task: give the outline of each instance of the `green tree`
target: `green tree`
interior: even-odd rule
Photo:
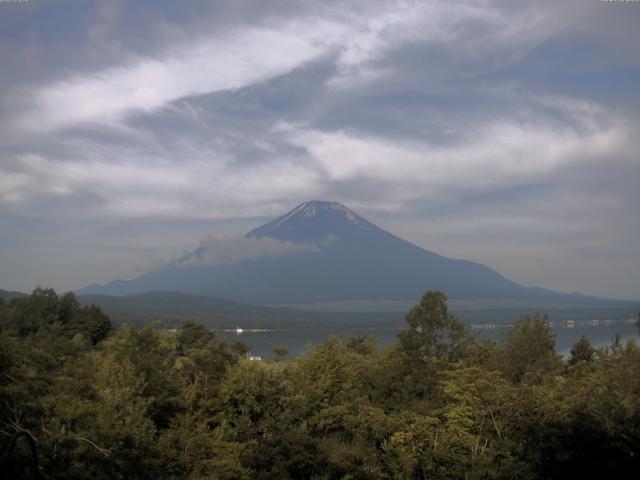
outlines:
[[[526,374],[543,374],[553,371],[561,366],[560,358],[555,351],[555,341],[546,315],[542,316],[537,314],[533,316],[525,316],[519,319],[507,334],[504,346],[504,363],[503,367],[506,375],[509,380],[516,383],[522,381]]]
[[[326,460],[323,454],[318,448],[317,442],[302,431],[296,429],[292,429],[267,437],[261,437],[255,441],[250,443],[243,452],[241,457],[242,465],[250,471],[252,479],[267,480],[308,479],[321,478],[326,468]]]
[[[376,351],[377,345],[377,341],[374,337],[366,336],[351,336],[346,340],[345,345],[348,351],[362,355],[372,355]]]
[[[373,382],[371,376],[376,374],[369,361],[360,355],[348,352],[343,343],[336,337],[332,336],[297,361],[291,371],[294,390],[304,392],[303,405],[303,415],[308,430],[314,434],[323,435],[348,436],[345,426],[345,418],[355,414],[371,392]]]
[[[238,353],[235,345],[230,348],[226,343],[217,341],[212,331],[206,327],[192,322],[186,322],[176,335],[177,345],[174,368],[180,378],[181,386],[180,391],[185,402],[192,408],[196,410],[204,409],[210,412],[217,401],[216,395],[229,367],[238,361]]]
[[[172,421],[170,428],[161,431],[158,442],[161,458],[161,462],[164,466],[164,478],[213,478],[223,480],[249,479],[249,473],[241,464],[240,458],[244,445],[236,442],[228,442],[221,438],[219,430],[213,429],[206,415],[198,415],[191,412],[186,412],[176,416]]]
[[[183,353],[187,353],[191,349],[203,348],[204,347],[214,340],[214,333],[208,328],[203,325],[187,320],[182,325],[177,334],[178,347]]]
[[[104,314],[100,308],[94,305],[81,306],[71,291],[59,297],[54,290],[38,287],[28,296],[17,299],[8,306],[3,308],[0,317],[0,328],[10,333],[23,337],[32,335],[50,333],[54,335],[61,335],[71,338],[78,334],[83,335],[95,345],[106,337],[112,328],[109,317]]]
[[[271,366],[257,362],[243,361],[230,369],[220,388],[219,399],[221,409],[219,413],[219,421],[228,441],[246,442],[258,438],[271,435],[280,429],[286,429],[288,425],[288,416],[293,413],[292,404],[293,396],[288,385],[284,380],[282,372]]]
[[[95,305],[86,305],[88,306],[79,307],[75,312],[69,324],[68,335],[73,336],[78,333],[84,335],[95,345],[106,338],[112,329],[112,325],[108,316],[104,314],[100,308]]]
[[[581,336],[581,337],[573,346],[570,352],[570,357],[568,361],[569,365],[574,365],[580,362],[589,362],[593,361],[596,351],[589,341],[585,336]]]
[[[432,392],[437,381],[437,373],[439,368],[448,362],[459,358],[461,354],[466,341],[466,336],[463,324],[448,312],[447,298],[444,293],[437,291],[428,291],[423,296],[419,304],[413,307],[406,316],[407,328],[398,333],[400,351],[403,361],[403,372],[399,372],[405,382],[404,386],[400,388],[410,395],[422,398],[427,396]]]
[[[276,356],[276,358],[280,360],[287,356],[289,352],[289,348],[285,345],[277,345],[273,347],[273,352]]]

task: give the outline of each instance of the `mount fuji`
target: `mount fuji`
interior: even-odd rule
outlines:
[[[301,204],[289,212],[247,233],[238,243],[245,243],[244,250],[255,251],[250,255],[222,255],[216,250],[221,245],[206,243],[160,271],[154,271],[128,281],[119,280],[103,285],[94,285],[78,290],[78,294],[128,295],[152,291],[168,291],[217,297],[258,304],[298,304],[344,300],[414,300],[427,290],[437,289],[445,292],[450,298],[471,299],[503,299],[571,302],[597,300],[593,297],[555,292],[539,288],[522,286],[486,266],[470,261],[447,258],[412,244],[378,227],[340,203],[323,201],[310,201]]]

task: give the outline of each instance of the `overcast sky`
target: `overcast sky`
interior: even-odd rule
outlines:
[[[182,256],[209,235],[243,233],[309,199],[338,200],[385,229],[439,254],[482,262],[522,284],[622,298],[640,298],[640,2],[566,1],[416,1],[387,2],[361,1],[52,1],[29,0],[17,3],[0,1],[0,288],[30,291],[37,283],[63,290],[137,275]]]

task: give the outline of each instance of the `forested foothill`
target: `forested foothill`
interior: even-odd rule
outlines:
[[[631,478],[640,466],[640,346],[633,340],[596,348],[585,338],[578,340],[567,359],[559,356],[546,318],[538,315],[522,317],[500,342],[474,340],[462,324],[448,312],[446,295],[429,291],[409,313],[395,343],[380,349],[372,337],[330,338],[298,357],[251,361],[243,344],[224,343],[206,327],[189,321],[173,332],[155,326],[114,328],[98,306],[81,306],[72,293],[59,296],[51,289],[37,289],[29,296],[0,303],[0,438],[2,478],[83,479],[340,479],[516,479]]]

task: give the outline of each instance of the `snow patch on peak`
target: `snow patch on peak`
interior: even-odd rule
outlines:
[[[354,212],[344,205],[338,202],[332,201],[325,201],[313,200],[304,203],[292,211],[283,221],[295,215],[300,214],[304,218],[311,218],[316,216],[319,212],[326,211],[332,211],[341,213],[349,221],[355,225],[357,225],[361,223],[358,216]]]
[[[359,224],[359,221],[355,216],[352,211],[348,210],[347,209],[345,216],[346,214],[347,219],[353,223],[354,224]]]
[[[349,209],[347,207],[340,203],[336,202],[327,202],[327,205],[330,209],[344,211],[349,211]]]
[[[273,236],[274,238],[295,239],[295,241],[318,241],[321,235],[328,233],[334,234],[340,231],[347,236],[351,234],[345,232],[349,230],[348,225],[355,227],[359,231],[370,229],[375,227],[343,204],[333,201],[312,200],[300,204],[285,214],[260,227],[249,232],[248,236]]]
[[[350,209],[344,205],[340,203],[336,202],[327,202],[327,207],[331,210],[337,211],[342,213],[352,224],[358,225],[360,222],[357,215]]]
[[[314,205],[308,205],[303,211],[302,217],[309,218],[316,216],[316,206]]]
[[[266,237],[271,237],[286,241],[301,243],[309,242],[316,243],[323,239],[328,235],[334,235],[340,238],[341,242],[346,241],[350,242],[367,241],[367,236],[372,235],[377,239],[390,234],[380,229],[344,205],[334,201],[326,201],[312,200],[300,204],[290,211],[266,224],[249,232],[247,236],[259,238]]]
[[[275,222],[273,226],[271,228],[272,231],[276,229],[288,220],[294,217],[300,212],[304,210],[306,204],[301,204],[290,212],[277,222]]]

